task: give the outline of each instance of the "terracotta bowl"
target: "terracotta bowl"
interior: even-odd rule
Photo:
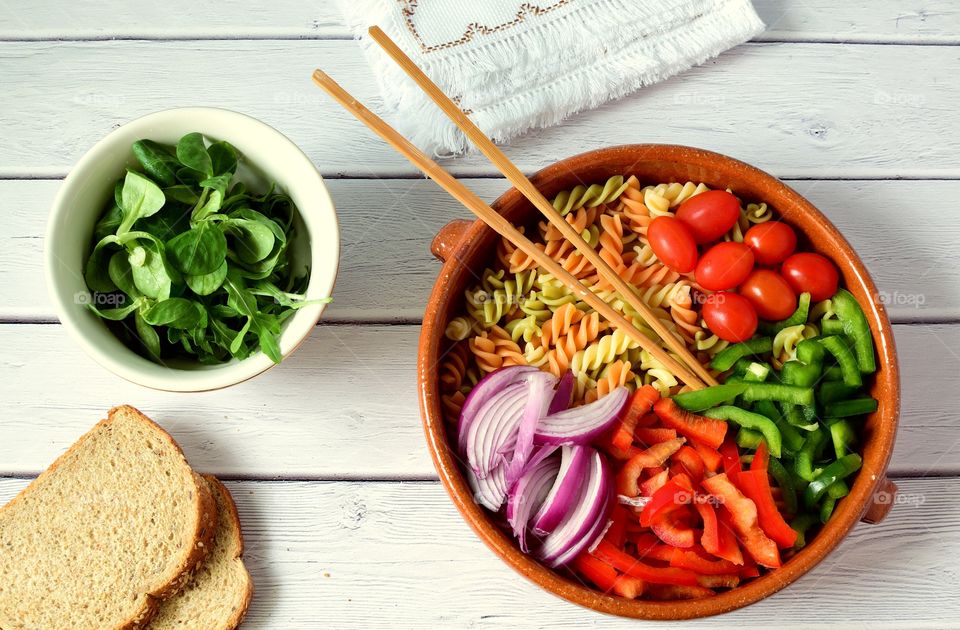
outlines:
[[[734,610],[760,600],[787,586],[822,561],[859,522],[878,523],[891,508],[896,488],[885,476],[894,442],[900,407],[899,371],[890,323],[864,264],[841,234],[811,203],[773,176],[726,156],[695,148],[666,145],[625,145],[581,154],[561,161],[538,172],[531,180],[548,197],[582,183],[602,182],[614,174],[634,174],[644,183],[701,181],[713,188],[729,188],[744,200],[766,202],[803,236],[803,247],[824,253],[838,265],[845,284],[864,308],[875,339],[879,362],[870,393],[879,400],[879,409],[866,419],[863,464],[849,495],[840,502],[834,516],[806,547],[779,568],[736,588],[707,599],[669,602],[629,600],[599,592],[546,567],[519,550],[513,539],[495,524],[489,513],[475,503],[448,437],[441,410],[437,369],[448,344],[443,335],[448,320],[461,312],[464,290],[475,281],[478,272],[493,261],[497,235],[479,221],[454,221],[441,230],[433,244],[434,255],[445,261],[428,302],[419,345],[418,373],[422,417],[427,441],[440,478],[460,512],[481,539],[511,567],[546,590],[584,607],[626,617],[673,620],[707,616]],[[492,206],[517,225],[532,224],[540,217],[532,205],[515,189],[508,190]]]

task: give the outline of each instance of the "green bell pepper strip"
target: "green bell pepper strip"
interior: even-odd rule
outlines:
[[[838,500],[848,495],[850,491],[848,484],[844,480],[840,479],[830,485],[827,489],[827,496]]]
[[[826,336],[829,335],[838,335],[844,333],[843,324],[839,319],[822,319],[820,327],[821,333]]]
[[[828,522],[834,510],[837,500],[830,496],[825,496],[821,502],[819,510],[819,519],[824,525]]]
[[[819,428],[809,433],[801,449],[798,451],[794,461],[794,469],[797,475],[805,481],[812,482],[817,476],[818,472],[813,469],[813,463],[821,446],[826,442],[826,435],[823,429]]]
[[[849,494],[849,488],[844,481],[839,480],[827,488],[827,496],[824,497],[821,503],[819,515],[820,520],[824,525],[828,522],[834,510],[837,501],[841,498]]]
[[[844,289],[839,289],[832,299],[833,308],[842,324],[844,332],[852,341],[860,373],[869,374],[876,371],[876,362],[872,334],[865,315],[861,307],[854,296],[848,291]]]
[[[856,443],[857,439],[856,433],[850,421],[842,418],[840,419],[832,419],[827,421],[836,457],[839,459],[852,451],[852,447]]]
[[[840,367],[843,382],[847,385],[853,387],[858,387],[862,386],[862,378],[860,369],[858,365],[856,357],[847,344],[847,342],[840,336],[831,336],[820,339],[820,342],[828,352],[835,357]]]
[[[772,400],[791,404],[808,405],[815,405],[814,393],[813,388],[774,383],[750,383],[742,394],[744,402],[753,402],[763,400]]]
[[[828,382],[843,381],[843,374],[841,369],[838,365],[834,365],[825,368],[823,372],[823,380]]]
[[[707,417],[731,422],[743,428],[759,431],[767,443],[771,456],[779,458],[782,452],[782,439],[781,434],[774,421],[763,415],[732,406],[727,405],[710,409],[701,414]]]
[[[782,415],[773,401],[766,400],[764,401],[758,401],[754,406],[754,411],[763,415],[774,421],[781,433],[783,449],[789,453],[794,453],[800,449],[804,443],[804,437],[797,429],[789,424]]]
[[[754,361],[752,358],[744,357],[737,360],[734,365],[732,369],[732,375],[743,376],[747,371],[750,365],[754,363]]]
[[[768,364],[755,362],[751,362],[743,376],[743,380],[746,382],[764,382],[770,374],[771,368]]]
[[[765,334],[774,335],[785,328],[799,325],[806,324],[808,319],[811,301],[811,297],[809,293],[801,293],[798,299],[798,305],[795,311],[787,318],[777,322],[761,324],[761,329]]]
[[[815,417],[811,418],[808,412],[810,407],[786,404],[782,406],[782,415],[788,424],[804,431],[814,431],[819,425]]]
[[[680,407],[688,411],[697,412],[726,403],[732,402],[738,396],[748,387],[746,383],[733,382],[713,386],[698,390],[690,391],[675,395],[673,399]]]
[[[813,509],[826,492],[828,487],[837,481],[844,479],[860,469],[863,459],[857,454],[851,453],[833,462],[824,468],[811,482],[806,489],[804,495],[805,504],[809,509]]]
[[[749,449],[756,449],[764,439],[763,434],[755,430],[744,428],[740,428],[737,434],[735,441],[740,448]]]
[[[713,359],[711,363],[711,367],[719,371],[726,371],[732,368],[737,361],[742,358],[747,356],[768,353],[772,351],[772,337],[758,337],[748,341],[732,345],[719,352]]]
[[[871,397],[863,397],[852,399],[832,402],[824,406],[824,415],[830,417],[845,417],[862,415],[874,412],[878,406],[878,401]]]
[[[822,368],[823,363],[825,356],[825,351],[822,345],[814,339],[803,339],[796,346],[796,356],[797,360],[808,365],[815,365],[819,368]]]
[[[816,524],[818,520],[817,516],[811,513],[802,513],[797,516],[791,521],[790,525],[798,534],[797,539],[794,545],[794,549],[799,549],[805,546],[806,542],[806,533]]]
[[[796,490],[793,477],[787,469],[782,464],[779,459],[771,457],[768,462],[768,471],[782,490],[785,510],[788,514],[793,514],[797,513],[798,505]]]
[[[794,385],[802,387],[812,387],[820,379],[822,370],[817,364],[807,364],[797,360],[793,360],[785,362],[781,369],[781,379],[785,384]]]
[[[859,388],[849,386],[841,381],[825,381],[820,385],[817,397],[820,404],[823,405],[847,399],[858,391]]]

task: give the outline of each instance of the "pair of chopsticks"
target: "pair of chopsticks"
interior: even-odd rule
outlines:
[[[507,220],[379,117],[370,111],[321,70],[314,70],[313,81],[333,98],[500,235],[512,243],[570,289],[576,295],[648,352],[668,370],[693,389],[703,388],[704,384],[715,385],[717,381],[674,334],[661,322],[627,282],[621,278],[559,213],[531,182],[460,109],[449,97],[445,95],[378,26],[369,28],[370,36],[419,86],[469,138],[491,162],[597,270],[599,275],[616,290],[625,301],[638,312],[647,324],[686,365],[678,361],[625,317],[535,245]]]

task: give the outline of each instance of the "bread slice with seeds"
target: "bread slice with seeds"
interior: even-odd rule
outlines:
[[[150,630],[233,630],[241,623],[251,600],[253,589],[252,580],[242,560],[243,540],[239,517],[235,504],[226,487],[213,476],[204,475],[217,502],[218,524],[213,544],[209,555],[195,571],[190,582],[177,594],[164,602],[150,626]]]
[[[217,525],[216,504],[207,482],[191,469],[179,447],[169,434],[133,407],[119,406],[53,463],[50,467],[0,511],[0,629],[13,630],[133,629],[143,627],[156,612],[161,601],[180,590],[198,563],[206,556]]]

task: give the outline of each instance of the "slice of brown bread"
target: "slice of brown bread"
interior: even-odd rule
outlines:
[[[216,505],[208,484],[190,468],[183,454],[171,436],[136,409],[126,406],[113,408],[108,415],[0,511],[0,628],[7,630],[129,629],[143,627],[156,612],[161,600],[173,595],[185,584],[196,565],[207,555],[216,526]]]
[[[242,560],[243,540],[239,517],[235,504],[226,487],[217,479],[208,475],[204,475],[217,501],[218,525],[210,553],[194,572],[191,581],[177,594],[163,602],[157,615],[150,624],[150,630],[232,630],[240,624],[249,605],[253,591],[252,580]]]

